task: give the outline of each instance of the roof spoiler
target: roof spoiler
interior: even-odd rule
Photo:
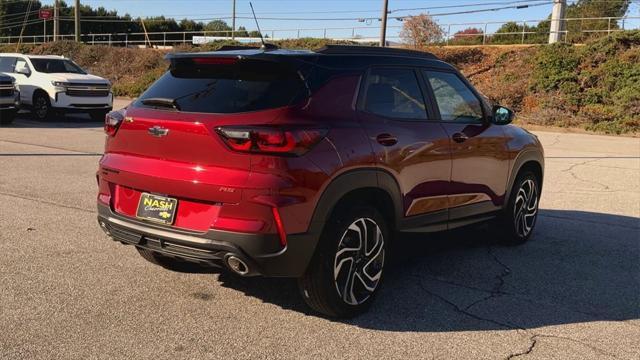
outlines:
[[[324,45],[326,46],[313,51],[320,54],[341,55],[364,55],[397,56],[424,58],[438,60],[438,59],[434,54],[427,52],[407,49],[371,46],[355,45]]]

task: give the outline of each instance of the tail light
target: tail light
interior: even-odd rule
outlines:
[[[124,119],[126,111],[123,109],[115,111],[109,112],[105,117],[104,130],[106,134],[110,136],[114,136]]]
[[[242,127],[226,126],[215,129],[231,150],[240,152],[261,153],[277,155],[282,155],[299,156],[304,154],[325,137],[327,130],[320,128],[288,128],[266,127]]]

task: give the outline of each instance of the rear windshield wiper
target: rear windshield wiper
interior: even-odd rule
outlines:
[[[150,106],[162,107],[166,107],[174,109],[179,111],[180,109],[175,99],[166,98],[162,98],[156,97],[158,98],[148,98],[141,100],[142,104]]]

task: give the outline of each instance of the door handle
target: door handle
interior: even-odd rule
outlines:
[[[395,145],[398,141],[396,137],[390,134],[385,133],[377,136],[376,139],[378,143],[384,146],[390,146]]]
[[[458,132],[458,133],[453,134],[452,138],[455,142],[460,143],[464,142],[464,141],[468,140],[469,137],[466,134]]]

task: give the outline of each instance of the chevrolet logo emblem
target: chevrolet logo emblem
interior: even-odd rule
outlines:
[[[148,128],[148,133],[153,136],[156,137],[162,137],[167,135],[169,131],[170,130],[156,125],[150,128]]]

